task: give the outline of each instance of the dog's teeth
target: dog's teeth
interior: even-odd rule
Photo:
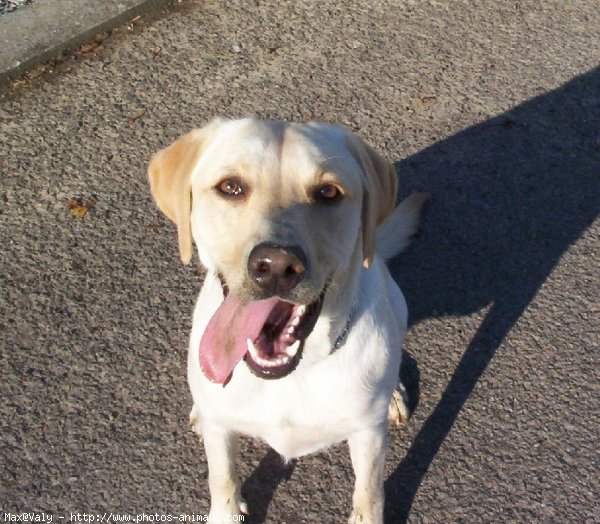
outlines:
[[[300,341],[298,339],[293,345],[286,347],[286,354],[280,355],[276,358],[270,359],[264,358],[260,356],[259,351],[251,339],[248,338],[246,342],[248,350],[253,361],[261,367],[270,368],[278,367],[287,364],[296,353],[300,345]]]
[[[270,365],[270,361],[267,360],[260,357],[257,357],[255,360],[258,365],[265,367],[269,367]]]
[[[306,310],[306,306],[304,305],[300,305],[297,310],[298,316],[300,316],[304,314]]]
[[[300,346],[300,340],[298,340],[293,344],[291,345],[286,348],[286,353],[290,358],[296,355],[297,352]]]
[[[285,331],[290,335],[294,333],[295,329],[295,326],[293,322],[292,321],[292,325],[288,327],[289,328]]]
[[[260,358],[258,354],[258,350],[252,341],[248,338],[247,341],[247,347],[250,354],[253,359],[253,360],[258,361]]]
[[[291,325],[293,327],[297,327],[300,322],[300,316],[297,316],[292,320]]]

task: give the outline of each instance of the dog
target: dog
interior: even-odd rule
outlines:
[[[399,377],[402,344],[407,327],[407,304],[384,262],[402,251],[415,231],[426,194],[413,194],[396,207],[397,175],[392,165],[354,133],[338,125],[265,121],[250,118],[238,120],[217,119],[187,134],[153,156],[148,169],[152,194],[160,210],[176,224],[181,258],[186,265],[191,260],[194,240],[206,276],[194,310],[188,361],[188,377],[193,403],[189,423],[203,439],[209,470],[210,522],[229,522],[248,511],[234,466],[239,434],[264,440],[287,461],[347,440],[355,476],[352,511],[348,522],[381,523],[383,518],[383,483],[388,420],[404,421],[409,415]]]

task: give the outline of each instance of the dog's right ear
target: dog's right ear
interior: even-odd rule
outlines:
[[[203,151],[215,132],[221,121],[216,119],[204,127],[190,132],[182,136],[171,145],[155,154],[151,160],[148,169],[148,173],[152,194],[160,210],[171,220],[176,224],[178,232],[178,240],[181,258],[184,264],[188,264],[192,256],[191,209],[191,175]]]

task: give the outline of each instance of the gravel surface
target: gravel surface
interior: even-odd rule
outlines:
[[[0,288],[0,462],[0,511],[44,511],[68,517],[71,512],[202,514],[208,510],[207,469],[202,447],[187,427],[190,399],[184,370],[192,307],[202,279],[195,267],[180,266],[174,229],[153,206],[144,172],[150,155],[182,133],[218,114],[335,121],[349,125],[396,163],[404,195],[417,189],[431,193],[420,238],[392,267],[412,310],[403,371],[416,413],[405,428],[391,430],[386,487],[386,522],[570,522],[600,522],[598,468],[599,384],[600,110],[600,11],[592,1],[496,2],[473,1],[441,2],[233,1],[201,0],[178,3],[161,18],[116,31],[99,46],[6,91],[0,110],[0,244],[2,248]],[[253,522],[343,523],[350,512],[353,475],[345,444],[285,467],[263,444],[244,441],[239,466]]]

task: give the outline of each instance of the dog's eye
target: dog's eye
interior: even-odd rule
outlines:
[[[245,191],[240,181],[236,178],[229,178],[220,182],[216,187],[219,193],[220,193],[224,196],[231,197],[240,197],[244,196]]]
[[[343,195],[339,187],[333,184],[325,184],[325,185],[318,187],[315,193],[315,200],[319,202],[332,203],[338,201]]]

